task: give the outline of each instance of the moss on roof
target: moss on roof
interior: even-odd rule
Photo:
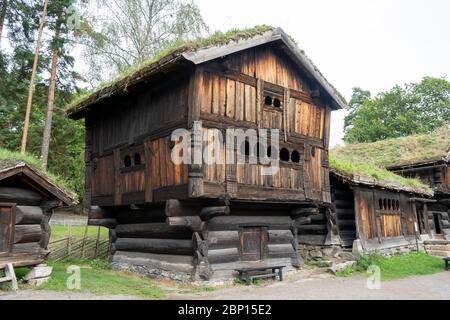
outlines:
[[[222,32],[218,31],[206,38],[199,38],[195,40],[181,40],[177,42],[169,48],[160,52],[153,58],[142,62],[130,68],[122,73],[115,79],[100,85],[94,92],[89,92],[78,95],[67,108],[69,114],[77,112],[85,106],[96,102],[96,100],[104,96],[110,96],[117,90],[121,88],[126,88],[133,83],[138,82],[153,70],[180,57],[182,54],[216,46],[223,46],[231,43],[256,37],[270,31],[276,30],[276,28],[266,25],[259,25],[252,28],[242,29],[233,29],[226,32]],[[300,50],[311,63],[316,71],[321,75],[330,86],[337,96],[346,104],[345,99],[337,89],[327,81],[320,71],[306,55],[303,50]],[[292,41],[297,45],[296,41],[289,36]]]
[[[445,158],[448,154],[450,150],[450,128],[442,128],[431,134],[414,135],[395,139],[390,139],[373,143],[347,145],[349,146],[335,148],[332,152],[334,156],[341,159],[345,159],[351,162],[368,163],[383,167],[403,165],[434,160],[441,158]]]
[[[431,188],[417,179],[410,179],[402,177],[376,165],[365,162],[351,160],[341,156],[332,153],[330,156],[330,167],[333,172],[355,183],[367,185],[371,185],[389,189],[417,193],[432,196],[433,192]]]
[[[160,62],[169,60],[184,53],[195,51],[204,48],[215,46],[225,45],[231,42],[242,40],[249,39],[275,29],[276,28],[266,25],[259,25],[252,28],[242,29],[233,29],[226,32],[217,31],[209,37],[203,38],[199,38],[195,40],[180,40],[168,49],[160,51],[155,57],[144,61],[132,67],[120,74],[112,81],[101,84],[94,92],[90,92],[77,96],[69,106],[68,109],[73,108],[82,103],[88,100],[91,100],[93,96],[101,96],[104,89],[113,90],[117,87],[123,85],[126,87],[129,82],[133,79],[139,78],[147,70],[152,69],[157,66]]]
[[[36,170],[40,173],[47,179],[59,188],[73,199],[77,198],[76,194],[71,190],[67,181],[63,178],[44,169],[41,161],[37,158],[29,154],[24,154],[16,152],[11,151],[0,147],[0,171],[13,167],[17,166],[23,163]]]

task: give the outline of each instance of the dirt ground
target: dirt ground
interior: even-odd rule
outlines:
[[[348,300],[379,300],[383,299],[392,300],[450,300],[450,272],[445,272],[433,275],[414,277],[394,281],[382,282],[380,290],[371,290],[367,288],[367,280],[363,278],[337,278],[327,273],[314,271],[304,271],[290,276],[283,282],[268,282],[262,285],[249,287],[241,285],[218,288],[211,292],[180,294],[175,286],[167,287],[168,293],[167,298],[173,300]],[[139,300],[143,298],[132,296],[97,296],[89,293],[57,292],[25,290],[17,292],[0,293],[0,300]]]

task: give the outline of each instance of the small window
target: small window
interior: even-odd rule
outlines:
[[[400,211],[400,207],[399,200],[398,201],[397,199],[396,204],[397,211]]]
[[[299,163],[300,161],[300,153],[296,150],[294,150],[291,155],[291,159],[293,163]]]
[[[382,210],[383,210],[383,201],[380,197],[379,202],[379,209]]]
[[[273,102],[272,97],[268,96],[265,97],[265,102],[264,102],[266,106],[272,106]]]
[[[240,151],[240,155],[242,156],[246,156],[246,157],[250,156],[250,144],[248,140],[246,140],[241,144]]]
[[[134,162],[135,166],[138,166],[142,164],[141,155],[138,153],[137,152],[134,156]]]
[[[282,148],[280,152],[280,160],[282,161],[289,162],[290,158],[290,154],[288,149],[284,148]]]
[[[280,99],[276,98],[273,100],[273,106],[276,108],[281,108],[281,103]]]
[[[392,208],[392,203],[390,198],[388,201],[388,208],[391,212]]]
[[[132,165],[131,157],[128,155],[126,155],[124,159],[124,166],[127,168],[131,167]]]
[[[386,210],[387,210],[388,206],[387,203],[387,199],[384,199],[383,202],[383,209]]]

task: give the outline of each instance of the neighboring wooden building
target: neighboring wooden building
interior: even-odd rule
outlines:
[[[208,279],[214,276],[229,276],[232,270],[249,262],[280,263],[295,267],[301,264],[297,251],[297,243],[302,241],[324,246],[331,231],[325,226],[316,227],[313,222],[325,220],[331,200],[330,193],[328,157],[331,111],[345,107],[345,102],[292,40],[280,29],[259,28],[235,34],[232,38],[216,39],[176,50],[159,60],[78,102],[67,114],[74,120],[85,118],[87,154],[86,198],[91,208],[90,223],[110,227],[112,244],[111,259],[116,265],[149,274],[189,278],[194,276]],[[274,176],[261,176],[262,164],[223,165],[174,165],[170,157],[172,148],[171,133],[180,128],[192,129],[195,121],[202,121],[205,135],[210,134],[210,129],[240,128],[245,129],[280,129],[280,149],[266,152],[280,154],[280,171]],[[241,158],[250,154],[245,145],[236,150]],[[306,215],[314,215],[307,226],[302,219]]]
[[[408,163],[398,164],[388,166],[387,169],[400,175],[412,178],[417,178],[427,184],[433,189],[435,194],[433,202],[425,203],[418,203],[416,209],[419,213],[419,226],[421,234],[428,235],[433,239],[442,239],[450,240],[450,153],[444,154],[440,157],[436,157],[432,159],[416,161]]]
[[[336,215],[336,219],[342,246],[353,248],[354,253],[365,253],[373,251],[378,251],[382,253],[389,253],[404,252],[417,249],[418,242],[422,247],[422,240],[414,227],[418,220],[418,214],[416,207],[418,203],[428,203],[433,192],[420,191],[394,184],[387,184],[372,178],[356,175],[343,174],[332,170],[331,175],[331,183],[333,210]]]
[[[331,152],[334,158],[344,160],[351,163],[360,163],[371,164],[381,168],[385,168],[398,176],[408,179],[416,179],[414,185],[421,184],[430,190],[426,193],[423,187],[416,189],[419,193],[412,202],[412,212],[416,219],[419,234],[423,240],[450,240],[450,159],[450,128],[442,128],[430,134],[415,135],[411,136],[365,144],[360,144],[337,148]],[[431,192],[431,196],[426,197],[420,196],[421,192],[427,194]],[[397,186],[402,186],[402,181],[397,179]]]
[[[53,209],[63,206],[67,206],[74,203],[73,197],[65,192],[44,175],[37,170],[23,162],[8,160],[0,160],[0,267],[12,262],[15,267],[28,267],[37,265],[43,262],[49,253],[48,246],[51,233],[49,223]]]

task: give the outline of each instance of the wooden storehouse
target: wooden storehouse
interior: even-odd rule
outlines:
[[[252,263],[277,263],[298,267],[301,263],[297,251],[297,243],[303,241],[324,245],[331,231],[328,227],[309,225],[326,219],[331,200],[328,157],[331,112],[346,105],[344,100],[292,40],[280,29],[260,27],[254,29],[204,40],[184,46],[80,100],[68,112],[69,117],[76,120],[85,118],[87,154],[86,198],[90,206],[90,224],[109,226],[112,243],[111,260],[117,266],[148,274],[190,279],[194,278],[229,277],[235,268]],[[202,121],[204,135],[209,136],[211,130],[242,129],[280,129],[280,150],[262,150],[280,156],[280,170],[272,176],[261,176],[262,163],[226,164],[208,165],[188,164],[174,165],[170,155],[175,145],[170,136],[175,129],[193,129],[195,121]],[[248,159],[252,154],[246,146],[225,145],[224,149],[233,149],[237,155]],[[314,216],[305,223],[305,216]]]
[[[342,247],[347,248],[353,248],[354,254],[362,254],[377,251],[381,253],[392,254],[417,250],[418,243],[423,250],[423,240],[417,232],[415,225],[418,220],[419,214],[416,210],[417,203],[428,203],[433,194],[431,190],[411,188],[395,183],[379,180],[372,177],[355,174],[343,173],[338,170],[331,169],[332,210],[334,211]]]
[[[435,195],[433,201],[418,203],[416,209],[419,214],[419,224],[420,234],[427,235],[432,239],[441,239],[450,240],[450,152],[431,159],[425,159],[408,163],[389,165],[387,169],[398,174],[406,177],[417,178],[431,187],[434,191]],[[450,149],[450,145],[447,147]]]
[[[413,215],[417,224],[417,230],[422,240],[450,240],[450,157],[450,128],[442,128],[430,134],[415,135],[411,136],[365,144],[350,145],[333,150],[333,157],[346,160],[347,162],[371,164],[375,167],[386,169],[398,177],[402,177],[408,180],[395,179],[397,186],[404,187],[406,181],[411,181],[406,185],[418,187],[413,190],[419,193],[411,201]],[[426,197],[420,195],[420,193],[430,195]]]
[[[49,222],[54,208],[72,205],[75,201],[74,197],[61,189],[44,174],[23,162],[8,160],[0,160],[0,268],[9,263],[16,267],[29,267],[37,265],[43,262],[49,253],[48,248],[51,232]]]

